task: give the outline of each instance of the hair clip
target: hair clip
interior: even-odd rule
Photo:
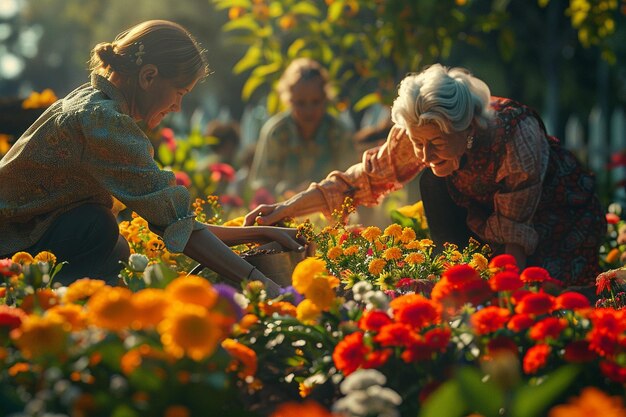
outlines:
[[[135,52],[134,56],[137,57],[135,64],[138,66],[142,64],[143,60],[142,61],[142,56],[145,55],[144,46],[142,42],[138,42],[138,50],[139,51]]]

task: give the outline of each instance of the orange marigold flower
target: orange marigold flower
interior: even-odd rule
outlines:
[[[476,334],[481,335],[492,333],[502,328],[506,324],[510,317],[510,313],[508,309],[502,308],[495,306],[488,306],[474,313],[470,318],[470,322],[473,327]]]
[[[292,274],[292,285],[299,293],[304,294],[312,282],[314,277],[326,273],[326,264],[323,260],[313,257],[309,257],[296,265]]]
[[[582,391],[579,397],[571,398],[567,404],[563,404],[557,405],[550,409],[548,416],[551,417],[626,417],[626,408],[623,407],[623,399],[618,396],[610,396],[599,389],[594,387],[585,387]]]
[[[327,255],[329,259],[334,260],[340,257],[343,253],[343,252],[342,248],[338,246],[334,246],[327,251]]]
[[[346,336],[346,337],[337,344],[333,352],[332,356],[334,363],[338,370],[342,372],[346,376],[358,369],[363,363],[368,349],[363,342],[363,332],[356,332]]]
[[[426,259],[425,255],[421,253],[417,252],[413,252],[408,254],[404,257],[404,261],[411,265],[416,265],[424,263]]]
[[[8,306],[4,304],[0,304],[0,328],[6,328],[10,330],[17,328],[21,325],[22,321],[26,319],[27,315],[22,309]]]
[[[381,327],[378,334],[374,338],[375,341],[381,345],[386,347],[393,346],[402,346],[406,347],[411,346],[419,342],[421,338],[419,334],[416,333],[411,325],[404,323],[391,323]]]
[[[165,351],[177,358],[187,356],[197,361],[201,361],[213,353],[223,335],[220,315],[210,313],[207,309],[195,304],[175,303],[167,311],[165,317],[158,326],[157,329],[160,334]]]
[[[24,356],[29,359],[46,355],[58,355],[66,351],[68,340],[68,326],[62,317],[58,315],[47,315],[43,316],[31,315],[22,321],[21,326],[11,331],[10,335]]]
[[[355,255],[361,251],[360,247],[356,245],[352,245],[345,249],[344,250],[344,255],[349,256]]]
[[[140,329],[152,328],[158,325],[165,315],[165,311],[170,304],[170,301],[167,294],[164,290],[153,288],[146,288],[134,294],[132,301],[136,311],[135,321],[133,323],[133,328]]]
[[[54,306],[59,304],[60,300],[55,291],[47,288],[42,289],[37,289],[34,294],[30,294],[25,297],[19,307],[27,313],[33,313],[37,307],[38,308],[45,311]]]
[[[385,250],[382,256],[385,260],[397,260],[401,258],[402,256],[402,252],[399,248],[395,247],[392,247]]]
[[[114,331],[118,331],[129,327],[135,317],[136,311],[132,302],[132,297],[133,293],[128,289],[120,287],[114,287],[99,291],[91,296],[86,305],[89,320],[95,325],[102,328]]]
[[[73,282],[68,286],[64,296],[64,303],[75,303],[89,298],[95,293],[102,288],[106,286],[106,283],[102,280],[97,280],[88,278],[84,278]]]
[[[545,344],[539,344],[530,348],[526,353],[523,359],[523,369],[526,374],[533,374],[537,372],[544,367],[547,363],[552,350],[550,346]]]
[[[207,279],[193,275],[179,277],[170,282],[165,289],[167,294],[171,299],[200,306],[207,308],[213,307],[217,301],[218,293]]]
[[[164,417],[189,417],[191,414],[188,408],[182,405],[172,405],[167,407],[164,413]]]
[[[403,229],[399,224],[394,223],[390,225],[384,230],[383,236],[386,236],[391,237],[395,240],[399,239],[402,235]]]
[[[29,363],[25,362],[18,362],[11,366],[7,371],[10,376],[14,377],[21,373],[29,372],[31,370],[31,366]]]
[[[11,259],[13,263],[17,263],[21,265],[27,264],[31,264],[34,260],[34,259],[29,253],[21,251],[14,254]]]
[[[532,266],[524,269],[520,276],[521,280],[526,283],[537,282],[542,282],[551,280],[550,274],[546,269],[539,267]]]
[[[275,312],[279,315],[285,316],[286,315],[294,317],[298,316],[296,306],[289,302],[285,301],[270,301],[266,303],[259,303],[260,310],[268,316],[272,316]],[[258,322],[258,317],[254,316],[256,318],[256,322]]]
[[[512,271],[504,270],[495,273],[489,280],[489,284],[492,290],[496,292],[507,291],[512,291],[516,290],[520,288],[524,285],[518,274],[518,273]]]
[[[379,331],[381,327],[392,322],[392,320],[387,313],[379,310],[366,310],[363,314],[358,323],[359,328],[365,331]]]
[[[312,401],[306,401],[303,403],[290,402],[279,405],[276,409],[269,417],[291,417],[295,416],[310,417],[333,417],[334,415],[316,402]]]
[[[566,319],[562,319],[555,317],[548,317],[536,323],[530,328],[529,335],[531,339],[538,341],[544,342],[548,339],[557,339],[560,335],[567,327],[568,323]]]
[[[574,310],[585,309],[590,307],[590,303],[588,298],[582,294],[577,292],[570,291],[563,293],[556,297],[556,309],[561,310],[563,309],[568,310]]]
[[[47,310],[45,314],[52,315],[57,315],[63,318],[64,321],[70,325],[72,331],[78,331],[83,329],[86,327],[87,319],[85,312],[82,306],[75,304],[67,304],[61,305],[54,306]]]
[[[244,379],[250,376],[254,376],[257,370],[257,357],[256,352],[247,346],[231,338],[227,338],[220,343],[224,349],[232,356],[235,362],[234,369],[240,369],[238,374],[240,378]]]
[[[405,244],[407,244],[415,240],[416,239],[416,235],[415,231],[411,228],[410,227],[407,227],[403,228],[402,233],[400,236],[400,241]]]
[[[367,241],[372,242],[381,236],[381,231],[378,227],[374,226],[370,226],[361,232],[361,236],[365,238]]]
[[[535,315],[539,315],[546,314],[554,310],[555,306],[555,297],[543,292],[537,293],[529,293],[518,302],[515,308],[515,312],[520,314],[523,313]]]
[[[378,258],[371,260],[368,266],[368,270],[371,274],[375,275],[379,275],[383,270],[387,263],[385,260]]]
[[[488,262],[487,258],[483,255],[479,253],[476,253],[472,255],[472,259],[469,264],[472,267],[478,271],[482,271],[486,270],[488,266]]]
[[[459,265],[455,265],[449,268],[443,272],[442,277],[445,277],[450,284],[455,285],[459,285],[466,281],[480,279],[478,272],[468,264],[461,264]]]
[[[315,277],[307,288],[303,295],[313,303],[319,310],[324,311],[328,310],[331,306],[336,297],[335,291],[333,289],[334,282],[324,277]]]
[[[56,264],[57,260],[56,256],[52,253],[48,251],[42,251],[37,254],[34,258],[34,262],[45,262],[53,264],[53,265]]]
[[[589,342],[585,340],[577,340],[570,343],[565,347],[563,356],[566,361],[574,363],[582,363],[589,362],[593,360],[597,357],[595,353],[590,349]]]
[[[614,248],[610,250],[606,256],[605,260],[606,262],[611,264],[616,262],[620,257],[621,253],[619,249],[618,248]]]
[[[507,325],[507,329],[508,328],[513,331],[518,332],[524,331],[534,324],[535,320],[531,315],[527,314],[515,314],[510,320]]]
[[[245,314],[242,318],[238,324],[240,330],[248,330],[255,324],[259,322],[259,318],[256,315],[252,314]]]

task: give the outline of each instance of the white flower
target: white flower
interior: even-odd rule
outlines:
[[[149,262],[148,257],[142,254],[135,253],[130,255],[128,261],[128,265],[131,270],[135,272],[143,272],[146,268]]]
[[[366,293],[363,298],[366,304],[366,309],[368,310],[377,309],[385,311],[388,307],[389,300],[385,293],[379,290],[377,291],[370,291]]]
[[[340,389],[343,394],[348,394],[354,391],[361,391],[376,385],[384,385],[386,382],[386,378],[384,374],[374,369],[360,369],[347,376],[340,386]]]
[[[356,283],[355,283],[353,287],[352,286],[353,297],[355,301],[361,301],[366,293],[372,290],[372,284],[366,281],[360,281]]]

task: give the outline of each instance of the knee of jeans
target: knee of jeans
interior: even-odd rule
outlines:
[[[90,210],[90,214],[92,218],[89,236],[90,240],[94,240],[107,247],[111,250],[118,244],[119,228],[116,218],[108,208],[100,205],[94,205]]]

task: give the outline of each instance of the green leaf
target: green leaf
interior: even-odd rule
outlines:
[[[311,2],[305,0],[293,5],[290,9],[291,12],[296,15],[306,15],[315,17],[319,17],[321,14],[320,10]]]
[[[458,381],[450,380],[443,384],[433,393],[428,398],[419,413],[419,417],[462,417],[466,415],[467,406],[464,401]]]
[[[292,42],[287,51],[287,56],[291,59],[293,59],[300,55],[300,51],[306,46],[306,42],[303,38],[298,38]]]
[[[504,393],[492,382],[483,382],[481,373],[476,368],[464,367],[457,372],[456,379],[459,383],[460,389],[471,411],[482,415],[486,417],[500,417],[499,410],[504,407],[505,403]]]
[[[252,76],[262,78],[264,78],[271,74],[278,72],[282,69],[282,62],[274,62],[269,64],[257,66],[252,72]]]
[[[260,27],[252,15],[245,15],[241,17],[233,20],[231,20],[222,26],[222,30],[226,31],[230,31],[244,29],[254,32],[258,31]]]
[[[250,0],[212,0],[215,5],[216,10],[230,9],[232,7],[239,7],[250,8],[251,4]]]
[[[519,389],[512,402],[511,409],[511,417],[533,417],[543,415],[545,411],[557,398],[563,394],[576,378],[580,372],[580,368],[575,365],[566,365],[547,375],[543,381],[539,385],[533,386],[525,386]]]
[[[261,49],[257,45],[253,45],[247,50],[245,54],[237,63],[233,68],[233,74],[239,74],[257,65],[261,61],[262,55]]]
[[[137,411],[133,409],[128,405],[124,404],[121,404],[116,407],[111,415],[111,417],[139,417],[139,415]]]
[[[246,81],[243,87],[242,92],[242,98],[244,101],[249,100],[252,95],[259,87],[265,83],[265,79],[262,77],[250,76]]]
[[[356,102],[354,106],[354,110],[358,112],[370,106],[380,102],[380,97],[378,93],[370,93],[360,99]]]
[[[281,2],[274,1],[269,3],[269,16],[272,18],[278,18],[284,15],[284,10],[282,5]]]

